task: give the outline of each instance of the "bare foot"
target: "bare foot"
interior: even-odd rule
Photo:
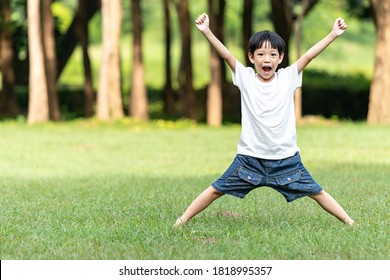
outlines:
[[[353,222],[355,221],[350,218],[348,218],[343,222],[346,224],[350,226],[353,226],[355,222]]]
[[[181,217],[179,218],[178,218],[173,226],[175,228],[180,228],[186,225],[185,224],[185,223]]]

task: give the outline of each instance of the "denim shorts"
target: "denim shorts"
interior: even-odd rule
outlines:
[[[237,154],[233,162],[221,177],[215,181],[212,185],[216,190],[225,194],[229,194],[240,198],[244,198],[246,194],[255,189],[264,186],[272,188],[283,195],[287,202],[291,202],[302,197],[316,194],[322,191],[321,185],[317,184],[306,169],[301,161],[299,151],[294,156],[279,160],[271,160],[261,159],[245,155]]]

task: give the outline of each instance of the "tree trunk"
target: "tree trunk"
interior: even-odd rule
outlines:
[[[120,56],[120,38],[121,34],[122,14],[122,7],[121,0],[110,0],[110,16],[112,28],[111,27],[112,39],[111,43],[112,47],[110,66],[110,84],[109,93],[111,117],[114,119],[119,119],[124,117],[124,116],[121,87],[121,79]]]
[[[94,107],[95,95],[93,87],[93,82],[92,75],[91,64],[88,51],[89,40],[88,23],[88,6],[86,0],[78,0],[78,8],[76,16],[76,21],[75,28],[79,43],[81,43],[83,55],[83,60],[85,80],[84,89],[84,111],[85,117],[92,117],[94,113]]]
[[[178,79],[180,91],[180,95],[182,115],[187,118],[197,121],[197,101],[193,85],[192,61],[191,54],[191,33],[190,20],[188,0],[180,0],[178,4],[176,5],[179,17],[179,21],[182,45],[181,55],[181,59],[179,69]]]
[[[141,11],[140,0],[132,0],[132,8],[133,30],[133,55],[132,84],[130,105],[129,109],[132,117],[143,120],[148,120],[149,116],[148,111],[148,102],[147,93],[144,76],[144,70],[142,58],[142,42]]]
[[[377,38],[374,76],[371,84],[368,115],[367,119],[369,123],[390,123],[390,65],[387,60],[390,56],[390,1],[371,0],[371,4],[374,12],[374,18],[377,32],[376,33]]]
[[[121,24],[122,12],[120,0],[102,0],[102,12],[103,46],[103,56],[100,74],[100,79],[97,103],[97,117],[102,120],[115,119],[123,118],[123,111],[121,91],[120,66],[120,56],[119,45]]]
[[[302,24],[305,13],[309,6],[309,0],[303,0],[302,3],[302,7],[301,11],[294,22],[295,36],[295,41],[297,58],[301,58],[301,52],[302,30]],[[302,87],[300,87],[295,90],[294,99],[295,112],[296,122],[300,122],[302,119]]]
[[[294,8],[297,8],[290,2],[294,1],[284,0],[270,0],[271,6],[271,19],[273,23],[276,33],[280,35],[285,42],[285,50],[284,57],[282,62],[279,66],[279,68],[283,68],[289,66],[289,42],[294,23],[296,17],[294,14]],[[318,2],[320,0],[301,0],[302,10],[302,17],[306,16]],[[300,3],[296,3],[297,6]]]
[[[101,12],[102,16],[102,36],[103,56],[100,71],[99,87],[97,95],[97,118],[103,120],[110,120],[109,99],[109,80],[110,68],[109,70],[110,58],[111,39],[110,37],[111,33],[110,26],[110,21],[109,0],[102,0]]]
[[[224,44],[224,22],[225,14],[226,0],[218,0],[219,4],[218,7],[219,9],[217,17],[217,24],[218,30],[217,35],[220,41]],[[225,62],[223,58],[219,56],[221,73],[221,80],[222,88],[224,88],[228,83],[226,77],[226,66]]]
[[[211,68],[211,81],[208,88],[207,95],[207,124],[210,126],[221,126],[222,122],[222,95],[221,72],[220,61],[219,56],[215,48],[211,47],[211,56],[210,60]],[[217,18],[215,4],[216,2],[213,0],[208,0],[209,9],[210,25],[213,32],[217,32],[214,30],[219,27],[217,27]]]
[[[276,33],[280,35],[285,42],[285,52],[283,60],[279,66],[279,68],[286,68],[289,64],[289,44],[293,23],[292,16],[292,12],[288,2],[288,0],[271,0],[271,17]]]
[[[78,42],[78,38],[76,30],[78,22],[80,21],[79,15],[77,12],[69,28],[65,35],[61,38],[60,42],[61,48],[58,49],[58,55],[57,53],[58,60],[57,79],[61,74],[66,65],[67,62],[71,56]],[[85,21],[88,22],[95,14],[99,10],[100,6],[100,0],[78,0],[82,2],[86,5],[86,17]]]
[[[320,0],[301,0],[294,5],[288,5],[292,3],[287,0],[271,0],[271,5],[272,9],[271,18],[276,31],[285,41],[285,47],[284,58],[282,62],[279,66],[279,68],[283,68],[289,66],[289,42],[291,35],[292,27],[294,27],[296,34],[296,40],[297,56],[299,59],[301,51],[300,49],[301,43],[301,31],[303,18],[307,15],[318,2]],[[295,114],[297,122],[301,121],[302,115],[302,89],[298,88],[295,92],[294,100],[295,104]],[[300,13],[298,15],[294,15],[294,11],[297,7],[297,5],[301,5]]]
[[[0,41],[0,58],[2,77],[2,91],[0,97],[0,115],[8,117],[16,116],[18,113],[18,107],[16,102],[14,93],[15,77],[13,66],[13,59],[14,55],[12,45],[13,47],[13,41],[12,32],[10,27],[11,21],[11,15],[10,0],[3,0],[3,3],[1,5],[1,16],[3,20]]]
[[[45,63],[45,69],[47,84],[48,95],[49,109],[49,116],[50,120],[56,121],[60,120],[61,116],[58,98],[56,77],[57,67],[56,48],[55,44],[54,31],[54,19],[51,10],[51,6],[52,0],[42,0],[42,26],[43,40]]]
[[[171,22],[170,17],[169,0],[163,0],[164,7],[165,27],[165,75],[164,98],[164,109],[165,113],[169,116],[173,116],[175,112],[175,96],[174,91],[172,85],[172,80],[171,75],[172,77],[171,56]]]
[[[243,29],[242,44],[244,52],[245,61],[247,66],[253,66],[253,65],[250,61],[248,55],[248,44],[253,32],[252,30],[253,6],[253,0],[244,0],[243,18],[242,16],[243,23],[242,27]]]
[[[45,122],[49,120],[48,99],[47,85],[44,64],[44,57],[42,39],[40,19],[40,0],[27,0],[28,24],[28,32],[29,54],[30,71],[29,72],[29,100],[28,123],[32,124],[38,122]]]

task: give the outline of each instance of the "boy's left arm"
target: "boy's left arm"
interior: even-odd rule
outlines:
[[[340,17],[335,20],[332,31],[325,37],[320,41],[310,48],[304,55],[299,58],[297,62],[298,66],[298,72],[301,72],[310,62],[313,59],[317,56],[325,49],[339,36],[344,33],[344,32],[347,28],[347,25],[344,20]]]

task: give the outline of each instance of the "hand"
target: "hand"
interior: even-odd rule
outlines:
[[[343,18],[340,17],[335,20],[332,31],[338,36],[339,36],[344,33],[344,32],[347,28],[347,24],[345,22]]]
[[[202,13],[204,14],[199,15],[197,19],[195,21],[196,27],[197,27],[199,31],[203,32],[205,30],[209,28],[209,18],[207,14],[206,13]]]

